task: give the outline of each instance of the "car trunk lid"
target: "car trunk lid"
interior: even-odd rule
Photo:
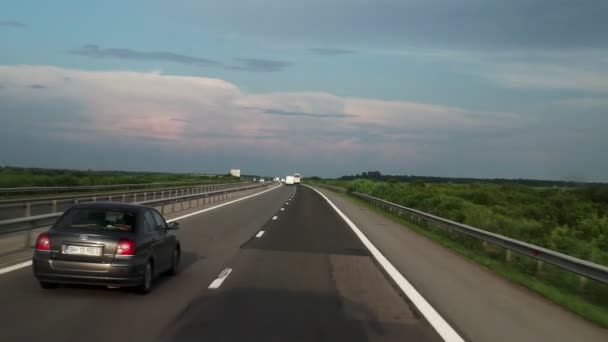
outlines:
[[[55,260],[81,262],[104,263],[112,263],[116,254],[117,246],[120,239],[129,238],[133,238],[133,233],[118,231],[93,231],[86,229],[68,229],[64,230],[58,229],[54,229],[50,231],[51,245],[51,259]]]

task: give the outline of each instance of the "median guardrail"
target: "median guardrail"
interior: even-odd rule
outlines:
[[[17,193],[43,192],[64,191],[102,190],[117,189],[129,189],[142,188],[157,187],[159,188],[169,186],[202,184],[199,182],[155,182],[151,183],[124,184],[104,185],[78,186],[59,186],[37,187],[22,187],[4,188],[0,188],[0,194]]]
[[[551,264],[568,271],[608,285],[608,267],[577,258],[545,248],[486,231],[478,228],[446,219],[411,208],[400,205],[378,198],[369,195],[351,191],[351,195],[364,200],[400,216],[406,216],[413,220],[432,224],[435,226],[461,233],[485,242],[499,246],[507,249],[507,259],[511,251]],[[333,190],[346,193],[346,189],[327,185],[315,184]]]
[[[163,188],[114,192],[77,194],[56,196],[0,200],[0,221],[15,218],[34,216],[62,211],[68,207],[79,202],[107,200],[109,201],[132,202],[145,201],[149,199],[153,199],[169,197],[174,197],[180,195],[188,195],[211,191],[219,190],[248,183],[242,182],[236,183],[210,184],[197,185],[185,187]]]
[[[168,205],[173,205],[180,203],[188,202],[190,207],[181,209],[187,209],[192,206],[192,201],[198,200],[197,205],[203,204],[207,204],[207,200],[211,203],[220,199],[228,194],[257,188],[270,185],[274,183],[252,184],[237,186],[229,187],[224,189],[198,193],[194,194],[142,201],[134,203],[154,207],[160,207],[162,215],[167,213],[165,207]],[[0,221],[0,234],[10,233],[34,229],[50,225],[56,221],[64,212],[57,212],[42,215],[32,216],[6,220]]]

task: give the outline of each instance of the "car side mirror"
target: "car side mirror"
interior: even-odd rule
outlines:
[[[178,230],[179,228],[179,223],[177,222],[170,222],[168,226],[168,229],[171,230]]]

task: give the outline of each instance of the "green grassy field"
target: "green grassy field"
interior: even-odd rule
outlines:
[[[104,171],[82,170],[69,170],[3,167],[0,170],[0,188],[29,187],[72,186],[108,185],[131,184],[159,183],[180,182],[218,182],[218,177],[187,174],[160,173],[146,172]],[[226,181],[232,180],[232,177],[222,177]]]
[[[360,192],[500,234],[555,250],[603,265],[608,265],[608,203],[607,188],[600,186],[568,188],[539,188],[514,184],[502,185],[483,183],[461,184],[427,184],[420,182],[398,182],[390,183],[365,180],[343,181],[325,180],[320,183],[346,188],[351,192]],[[537,263],[534,259],[515,254],[507,261],[504,249],[482,243],[478,240],[442,229],[411,222],[376,208],[379,212],[429,238],[485,266],[504,277],[530,289],[582,316],[608,328],[608,286],[591,280],[583,280],[578,276],[550,265]]]

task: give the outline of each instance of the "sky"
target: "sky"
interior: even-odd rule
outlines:
[[[221,173],[239,167],[244,174],[283,175],[295,173],[331,177],[378,169],[382,173],[455,177],[522,178],[608,182],[608,35],[608,1],[602,0],[513,0],[509,1],[477,0],[238,0],[57,1],[0,0],[0,165],[62,168]]]

